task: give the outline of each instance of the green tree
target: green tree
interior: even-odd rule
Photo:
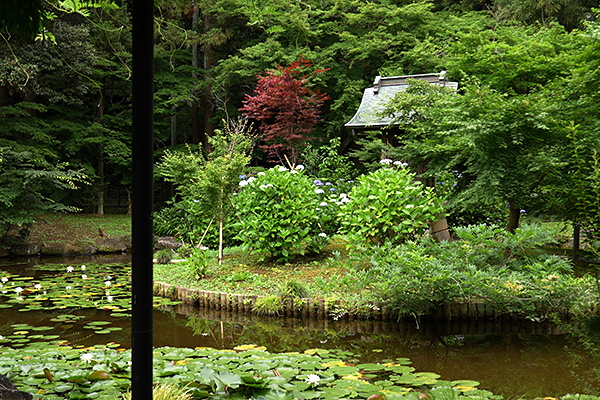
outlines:
[[[74,209],[61,203],[60,199],[66,197],[66,190],[74,190],[78,188],[78,184],[85,182],[86,176],[80,172],[69,169],[67,164],[53,165],[27,151],[16,151],[7,147],[0,147],[0,209],[0,243],[5,241],[10,230],[14,227],[22,227],[32,223],[40,212],[73,211]]]
[[[451,75],[461,78],[462,89],[460,95],[441,95],[434,93],[435,89],[423,86],[418,90],[411,90],[399,94],[388,110],[406,129],[404,154],[416,163],[428,163],[427,177],[459,175],[448,207],[455,212],[471,212],[482,207],[499,209],[508,205],[508,231],[517,229],[521,212],[541,200],[540,195],[546,192],[549,197],[554,189],[548,185],[564,164],[564,159],[561,155],[566,142],[566,134],[553,128],[553,117],[548,113],[551,101],[541,89],[567,76],[572,65],[571,51],[577,47],[577,41],[559,25],[547,27],[526,27],[512,26],[500,27],[494,31],[486,30],[464,34],[449,49],[446,63]]]
[[[224,225],[232,215],[234,209],[231,194],[238,188],[239,176],[250,160],[248,153],[251,149],[254,139],[249,133],[249,127],[244,119],[225,124],[224,132],[217,130],[214,137],[210,138],[213,151],[205,158],[200,151],[196,153],[171,152],[167,151],[161,162],[157,167],[157,171],[166,179],[176,184],[179,192],[184,200],[188,199],[188,204],[197,204],[192,211],[209,217],[210,221],[199,242],[201,246],[204,237],[213,223],[218,224],[219,230],[219,265],[221,265],[223,254],[223,233]]]

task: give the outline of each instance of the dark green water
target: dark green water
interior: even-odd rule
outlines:
[[[250,344],[264,346],[271,352],[303,351],[312,348],[339,348],[355,352],[356,362],[378,362],[399,357],[409,357],[417,371],[435,372],[446,380],[470,379],[481,382],[480,388],[489,390],[506,398],[559,396],[569,393],[583,393],[595,384],[584,379],[590,368],[579,351],[558,328],[547,324],[519,323],[508,321],[481,321],[469,324],[455,322],[439,323],[413,320],[391,323],[356,321],[304,321],[296,319],[258,317],[211,310],[202,310],[180,305],[164,307],[154,313],[154,346],[231,348],[237,345]],[[13,307],[0,310],[0,336],[12,335],[14,323],[36,326],[52,326],[53,330],[43,334],[58,335],[75,346],[87,346],[115,342],[124,347],[130,347],[130,317],[111,318],[110,312],[100,310],[20,311]],[[27,263],[15,262],[0,264],[0,269],[32,275],[44,267],[32,265],[41,261],[28,260]],[[83,328],[89,321],[111,321],[111,326],[124,328],[106,335],[100,335]],[[59,323],[50,321],[62,312],[84,317],[72,323]],[[70,259],[69,263],[91,263],[89,259]],[[112,257],[108,262],[116,262]]]

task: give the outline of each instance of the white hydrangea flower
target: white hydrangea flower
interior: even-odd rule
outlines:
[[[322,202],[318,205],[321,207],[324,207],[328,205],[328,203],[326,202]]]
[[[327,234],[323,232],[322,232],[317,236],[323,237],[327,237]]]
[[[247,185],[248,185],[248,181],[246,180],[242,180],[239,182],[239,186],[243,187]]]
[[[382,159],[380,162],[380,164],[389,165],[393,163],[394,162],[390,159]]]
[[[256,174],[260,176],[262,175],[265,175],[265,172],[261,171]]]
[[[304,170],[305,168],[304,166],[300,164],[301,165],[297,165],[295,168],[295,169],[300,170]]]
[[[345,193],[340,193],[339,197],[342,198],[347,198],[347,194]]]
[[[282,166],[278,166],[278,171],[283,172],[287,171],[288,169]]]
[[[324,192],[324,190],[320,189],[316,189],[315,192],[317,194],[323,194]]]
[[[249,183],[253,182],[253,181],[257,179],[254,177],[249,177],[247,181]]]

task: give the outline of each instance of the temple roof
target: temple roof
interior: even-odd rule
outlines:
[[[458,82],[448,82],[445,72],[435,73],[386,77],[377,76],[373,82],[373,86],[365,89],[361,103],[358,110],[351,120],[344,126],[351,129],[374,130],[378,130],[389,126],[392,121],[391,117],[381,118],[378,114],[383,111],[388,102],[393,99],[398,92],[405,90],[408,86],[406,79],[418,79],[427,81],[433,85],[438,85],[458,89]]]

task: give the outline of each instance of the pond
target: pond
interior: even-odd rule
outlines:
[[[577,349],[560,329],[552,325],[505,321],[481,321],[473,323],[443,323],[409,320],[396,323],[382,322],[314,320],[308,321],[286,318],[272,318],[210,310],[198,309],[156,297],[154,319],[154,346],[231,348],[243,344],[263,345],[271,352],[303,351],[311,348],[341,349],[354,352],[357,363],[382,362],[400,357],[410,358],[416,371],[435,372],[447,380],[471,379],[481,382],[480,388],[502,395],[506,398],[559,396],[569,393],[581,393],[584,389],[587,366],[581,363]],[[114,348],[130,348],[129,286],[126,279],[131,269],[126,266],[128,259],[102,258],[91,259],[79,258],[58,260],[67,264],[56,264],[56,259],[12,261],[0,264],[0,277],[6,277],[3,288],[7,289],[0,301],[0,334],[3,338],[0,344],[18,348],[39,341],[83,347],[104,343]],[[48,298],[58,296],[58,301],[50,303]]]

